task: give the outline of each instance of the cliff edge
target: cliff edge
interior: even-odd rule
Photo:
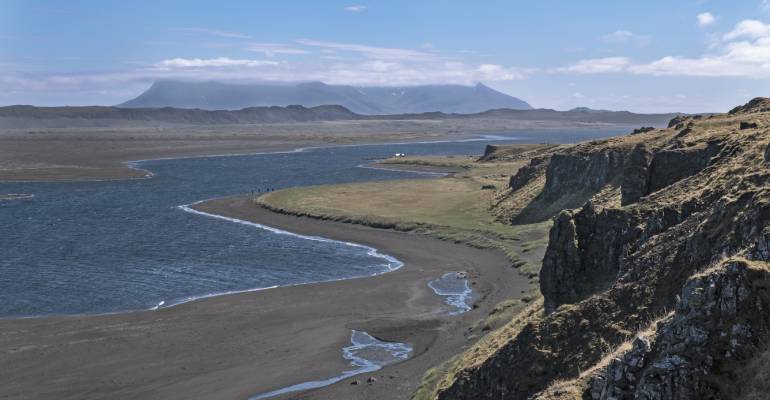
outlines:
[[[496,337],[482,353],[476,345],[459,358],[467,360],[442,379],[435,392],[436,399],[734,399],[753,399],[767,387],[769,353],[766,346],[770,332],[770,99],[760,97],[723,115],[676,117],[666,129],[640,129],[626,136],[568,146],[558,146],[528,155],[531,161],[510,178],[510,187],[499,195],[498,216],[512,222],[554,219],[540,276],[543,305],[530,311],[527,320],[492,333]]]

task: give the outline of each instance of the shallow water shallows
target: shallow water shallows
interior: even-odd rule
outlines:
[[[413,350],[408,344],[395,342],[387,342],[381,341],[362,331],[353,330],[351,336],[351,345],[342,349],[344,359],[349,360],[354,369],[343,372],[339,375],[325,380],[305,382],[258,395],[249,400],[258,400],[288,393],[324,387],[354,376],[379,370],[385,366],[408,359]]]
[[[438,295],[445,297],[445,303],[453,308],[448,315],[458,315],[471,310],[471,306],[467,303],[471,300],[473,293],[466,276],[464,272],[449,272],[434,280],[428,283],[428,286]]]
[[[514,137],[504,140],[354,146],[246,156],[206,157],[135,162],[130,165],[152,172],[152,178],[122,181],[37,183],[0,183],[0,193],[35,194],[32,198],[0,202],[0,317],[19,317],[58,314],[106,313],[148,309],[176,304],[199,297],[279,286],[367,276],[392,270],[395,264],[370,248],[328,240],[310,240],[224,219],[192,214],[179,206],[211,198],[297,186],[431,176],[412,172],[356,168],[373,158],[383,158],[399,152],[413,155],[480,154],[488,143],[518,142],[523,143],[544,142],[542,132],[517,132]],[[606,131],[549,131],[546,137],[556,143],[620,133],[622,128]]]

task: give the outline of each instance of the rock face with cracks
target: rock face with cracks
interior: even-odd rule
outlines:
[[[496,347],[485,357],[456,370],[436,392],[437,399],[643,399],[742,398],[741,389],[728,384],[743,375],[740,369],[755,361],[770,338],[770,160],[770,99],[758,98],[724,115],[679,117],[668,128],[561,148],[540,165],[545,182],[536,201],[564,202],[579,189],[588,199],[576,207],[556,214],[539,278],[545,309],[507,339],[495,341]],[[740,120],[752,120],[757,128],[739,130]]]

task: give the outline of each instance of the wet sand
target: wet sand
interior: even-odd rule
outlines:
[[[363,330],[380,339],[410,343],[416,351],[411,359],[359,377],[362,385],[350,385],[352,378],[324,388],[277,398],[330,399],[408,399],[426,370],[457,353],[471,343],[469,327],[484,319],[493,306],[504,299],[517,297],[530,286],[501,253],[446,242],[420,235],[276,214],[255,206],[242,196],[205,202],[194,207],[202,211],[248,220],[295,232],[370,245],[406,263],[397,271],[374,277],[287,287],[207,298],[164,309],[111,315],[52,317],[0,321],[0,399],[240,399],[301,382],[326,379],[350,368],[340,350],[349,344],[351,329]],[[449,271],[468,271],[477,308],[454,318],[446,313],[451,310],[426,284]],[[369,376],[378,378],[375,384],[364,383]]]

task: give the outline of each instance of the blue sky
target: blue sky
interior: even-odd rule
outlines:
[[[361,85],[471,84],[479,82],[528,101],[535,107],[566,109],[578,106],[646,112],[673,111],[695,112],[724,111],[755,96],[770,96],[770,0],[584,1],[384,1],[130,1],[0,1],[0,104],[70,105],[114,105],[137,95],[158,79],[210,80],[234,82],[319,80],[327,83]]]

